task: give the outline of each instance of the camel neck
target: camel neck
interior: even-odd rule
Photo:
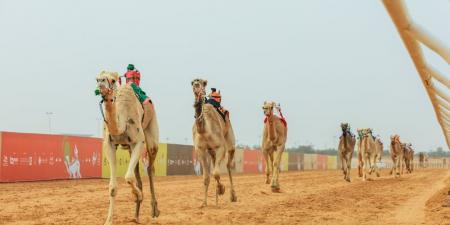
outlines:
[[[203,101],[203,97],[202,97],[198,99],[194,105],[195,111],[195,123],[197,128],[197,132],[199,133],[203,133],[205,132],[204,123],[203,109],[204,102]]]
[[[272,142],[273,141],[276,139],[275,131],[274,120],[274,116],[273,114],[267,117],[268,132],[269,138]]]
[[[348,144],[347,140],[347,136],[349,136],[347,131],[343,131],[342,138],[343,136],[343,140],[344,148],[347,149]]]
[[[115,103],[112,97],[113,96],[106,96],[104,97],[105,115],[106,125],[110,134],[114,135],[118,135],[122,133],[120,132],[119,131],[117,117],[117,112]]]

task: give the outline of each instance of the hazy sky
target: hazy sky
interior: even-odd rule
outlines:
[[[320,148],[336,146],[340,122],[347,121],[354,127],[371,127],[387,142],[390,134],[398,133],[404,141],[412,142],[419,151],[441,146],[446,147],[444,138],[425,90],[396,30],[380,0],[287,0],[283,1],[247,0],[230,0],[224,1],[206,0],[122,1],[0,0],[0,95],[2,99],[0,114],[0,130],[24,132],[49,132],[47,111],[53,112],[52,129],[54,133],[70,133],[99,135],[99,98],[94,96],[95,76],[102,70],[125,72],[127,63],[134,63],[143,75],[141,87],[153,98],[158,115],[161,140],[179,143],[191,143],[191,129],[194,119],[193,96],[189,81],[199,77],[209,80],[210,87],[216,87],[222,91],[224,104],[231,112],[232,121],[238,142],[244,144],[259,144],[263,125],[262,103],[267,99],[280,102],[289,124],[288,145],[312,144]],[[410,11],[416,21],[426,28],[448,46],[450,45],[450,0],[407,0]],[[429,51],[425,51],[430,63],[446,74],[450,74],[449,65]]]

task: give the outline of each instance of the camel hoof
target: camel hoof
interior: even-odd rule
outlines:
[[[219,184],[216,189],[217,194],[219,195],[223,195],[225,192],[225,186],[223,184]]]
[[[140,222],[139,218],[136,218],[131,221],[137,224],[140,224]]]
[[[270,181],[267,179],[266,178],[265,184],[270,184]]]
[[[272,187],[271,189],[273,193],[281,193],[280,190],[280,188],[278,187]]]
[[[280,193],[280,186],[278,185],[272,185],[271,188],[272,192],[275,193]]]
[[[160,213],[160,211],[159,211],[157,206],[157,202],[153,202],[152,205],[152,218],[156,218],[159,217]]]
[[[230,198],[231,202],[237,202],[237,197],[234,191],[233,190]]]
[[[348,182],[351,182],[351,179],[349,178],[344,179]]]
[[[381,176],[378,172],[377,175],[377,177],[380,177]]]
[[[203,202],[205,203],[201,203],[203,204],[198,208],[203,208],[207,207],[207,203]]]

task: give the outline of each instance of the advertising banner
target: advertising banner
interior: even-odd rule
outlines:
[[[238,173],[243,173],[244,159],[244,150],[240,149],[236,149],[235,151],[233,167],[233,172]]]
[[[174,175],[194,175],[194,167],[192,154],[193,146],[188,145],[184,145],[168,144],[167,159],[167,176]]]
[[[130,154],[128,150],[123,148],[119,147],[116,152],[116,177],[124,177],[127,171],[129,163],[130,158]],[[166,176],[167,166],[167,144],[159,144],[158,152],[155,161],[154,167],[156,176]],[[110,169],[109,162],[106,156],[106,150],[104,147],[102,157],[102,178],[110,178]],[[139,163],[141,176],[147,176],[147,168],[149,163],[145,153],[144,152]]]
[[[287,152],[283,152],[280,164],[280,170],[283,171],[288,171],[289,161],[289,153]]]
[[[263,172],[265,168],[265,164],[262,152],[259,150],[244,150],[244,162],[243,169],[244,173],[263,173]]]
[[[97,138],[74,137],[58,135],[33,134],[23,133],[3,132],[2,136],[1,169],[2,173],[1,180],[3,182],[28,181],[66,179],[74,179],[100,177],[101,173],[101,140]]]
[[[304,154],[304,169],[307,170],[313,170],[317,169],[317,164],[316,166],[317,158],[316,154]]]
[[[291,171],[297,171],[304,170],[304,159],[303,154],[299,153],[291,152],[289,152],[289,165],[288,170]]]
[[[327,165],[327,169],[330,170],[336,170],[337,168],[337,156],[328,156],[327,158],[328,160]]]
[[[0,183],[2,180],[2,165],[3,161],[2,152],[2,132],[0,132]]]
[[[321,155],[317,154],[316,156],[317,168],[315,169],[320,170],[324,170],[324,164],[323,155]]]

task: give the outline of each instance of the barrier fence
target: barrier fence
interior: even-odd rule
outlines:
[[[76,137],[72,136],[0,132],[0,182],[34,181],[45,180],[92,178],[106,178],[110,177],[109,163],[106,157],[105,149],[102,150],[102,140],[98,138]],[[191,145],[160,144],[154,167],[156,176],[191,175],[201,175],[203,170]],[[333,170],[340,169],[341,162],[338,156],[315,154],[304,154],[293,152],[284,152],[281,158],[280,171],[325,170]],[[266,163],[262,151],[255,149],[239,149],[235,151],[234,158],[231,168],[234,173],[264,173]],[[415,168],[425,167],[430,168],[450,168],[450,158],[431,158],[421,164],[416,158],[414,162]],[[117,176],[123,177],[127,170],[130,157],[128,150],[118,149],[116,154],[117,166]],[[148,162],[147,157],[143,155],[140,162],[140,171],[142,176],[147,176],[147,170]],[[385,156],[379,166],[383,168],[391,168],[392,164],[391,159]],[[221,166],[221,173],[227,173],[226,162],[227,155]],[[357,168],[357,159],[352,158],[352,168]]]

